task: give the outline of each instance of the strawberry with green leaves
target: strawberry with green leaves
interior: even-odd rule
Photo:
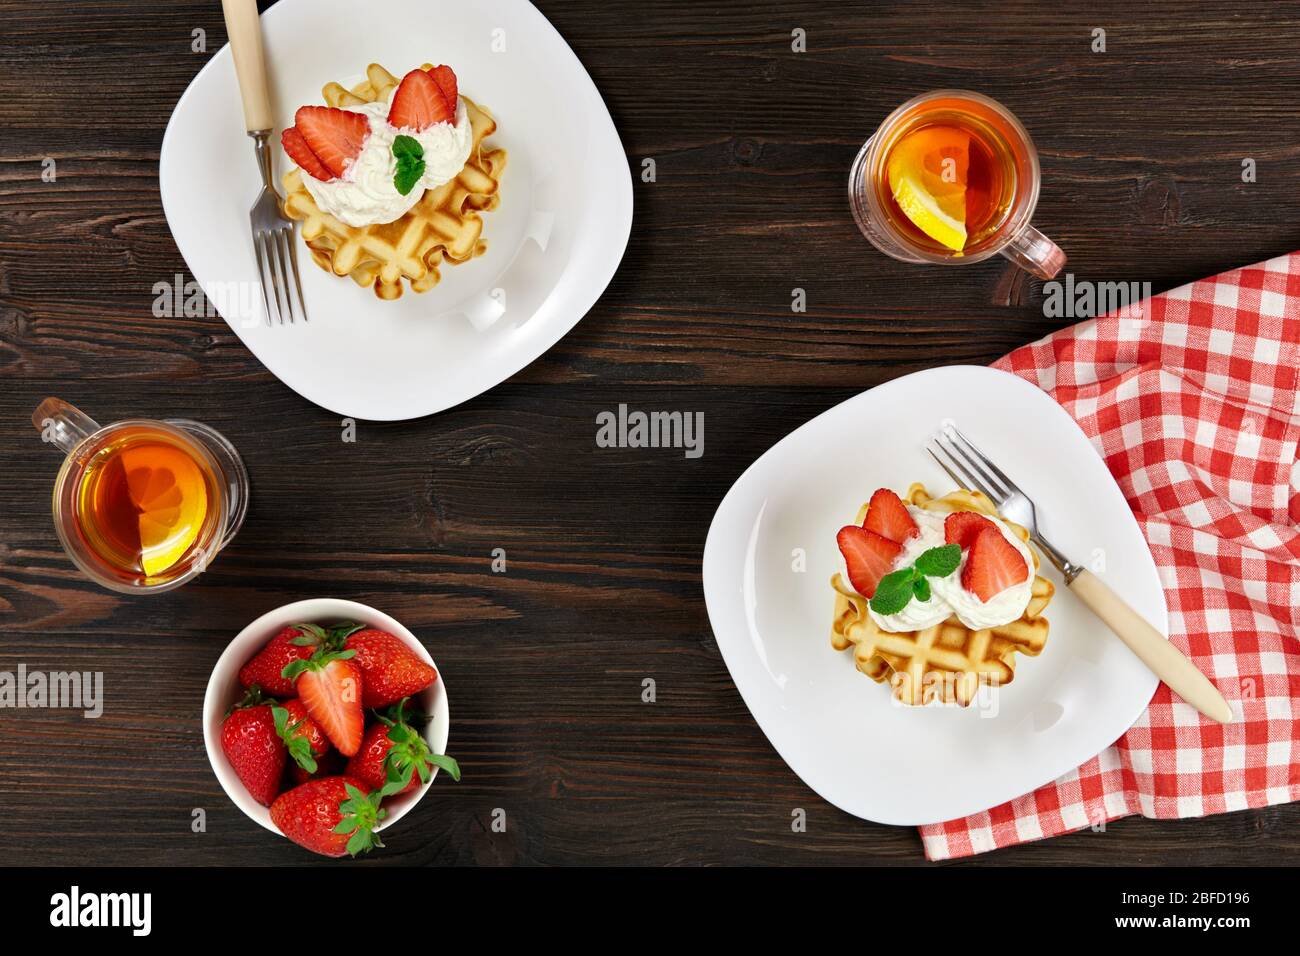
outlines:
[[[348,762],[346,773],[387,796],[404,794],[431,780],[435,768],[443,769],[457,781],[461,778],[459,764],[450,756],[432,753],[420,732],[407,721],[406,708],[408,701],[404,699],[388,711],[388,716],[376,715],[376,722],[367,730],[360,750]]]
[[[341,754],[349,757],[356,753],[360,746],[364,727],[362,671],[351,661],[357,655],[355,650],[338,651],[320,647],[310,658],[293,662],[285,666],[281,676],[294,682],[294,689],[310,716]]]
[[[277,734],[285,745],[289,759],[309,774],[317,772],[316,759],[331,749],[330,741],[319,725],[312,720],[303,702],[298,698],[273,706],[272,711]]]
[[[283,698],[295,697],[294,682],[282,676],[284,668],[292,662],[309,658],[328,638],[327,632],[315,624],[298,624],[283,628],[252,658],[239,671],[239,681],[246,689],[258,684],[264,693]]]
[[[220,730],[222,750],[234,771],[251,796],[264,806],[270,806],[276,797],[286,761],[286,750],[277,732],[271,704],[266,703],[258,687],[254,685],[245,697],[228,711]]]
[[[353,856],[383,845],[374,830],[387,814],[380,806],[382,796],[378,791],[366,792],[364,783],[348,776],[333,776],[311,780],[280,795],[269,808],[272,821],[287,838],[313,852],[330,857]]]

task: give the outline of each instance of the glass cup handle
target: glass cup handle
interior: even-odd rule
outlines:
[[[67,455],[83,440],[101,428],[97,423],[74,406],[57,398],[50,397],[41,402],[32,415],[32,422],[40,433],[43,441],[53,445]]]
[[[1059,273],[1066,261],[1066,255],[1055,243],[1031,225],[1028,225],[1001,250],[1001,254],[1014,262],[1022,268],[1043,279],[1052,279]]]

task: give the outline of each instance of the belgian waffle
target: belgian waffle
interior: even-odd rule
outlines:
[[[497,129],[495,120],[487,110],[463,96],[473,134],[473,143],[468,160],[458,176],[439,188],[428,190],[412,209],[392,223],[357,227],[349,226],[320,210],[303,184],[301,171],[295,168],[283,176],[285,215],[302,222],[301,233],[316,264],[338,276],[349,276],[362,287],[372,287],[379,299],[390,300],[402,296],[404,278],[414,292],[426,292],[439,282],[441,263],[460,264],[484,252],[481,212],[493,210],[499,203],[498,188],[507,157],[505,150],[487,147],[484,141]],[[333,81],[321,90],[329,107],[347,107],[388,100],[401,80],[376,63],[367,67],[367,80],[349,90]],[[420,68],[432,70],[431,63]]]
[[[1042,616],[1055,591],[1051,582],[1038,574],[1039,555],[1031,548],[1035,571],[1029,603],[1021,617],[1005,625],[979,630],[968,629],[955,615],[936,626],[917,631],[890,632],[880,629],[867,611],[868,602],[836,573],[830,582],[836,593],[831,642],[836,650],[854,649],[855,667],[876,682],[890,681],[896,699],[911,706],[938,701],[969,705],[983,682],[995,686],[1010,683],[1014,676],[1017,652],[1036,657],[1046,644],[1049,622]],[[943,514],[965,510],[999,517],[990,499],[978,492],[961,490],[933,499],[921,483],[913,483],[905,498],[912,505]],[[1001,519],[1018,536],[1027,542],[1030,534],[1023,527]],[[864,503],[856,521],[861,524],[868,508]]]

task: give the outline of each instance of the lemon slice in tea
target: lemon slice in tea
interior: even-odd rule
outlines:
[[[122,453],[122,463],[126,473],[129,495],[137,513],[141,552],[140,563],[145,575],[152,576],[165,572],[186,555],[200,533],[207,509],[207,491],[204,476],[197,463],[182,450],[167,446],[153,445],[147,448],[127,448]]]
[[[953,127],[931,126],[908,133],[891,151],[887,164],[887,177],[895,201],[910,221],[928,237],[959,254],[966,244],[966,192],[969,161],[970,133]]]

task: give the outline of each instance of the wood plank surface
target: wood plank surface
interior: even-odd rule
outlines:
[[[228,641],[255,616],[294,599],[336,595],[373,604],[404,621],[429,646],[448,682],[462,783],[442,781],[364,864],[923,864],[917,832],[858,821],[823,802],[787,768],[750,717],[721,660],[705,611],[698,565],[714,507],[749,463],[795,427],[857,392],[911,371],[944,364],[985,363],[1068,322],[1043,317],[1041,285],[998,259],[955,270],[920,269],[880,256],[858,235],[845,203],[847,168],[862,143],[893,106],[925,89],[966,86],[999,98],[1022,118],[1040,150],[1044,184],[1035,223],[1065,248],[1077,278],[1150,282],[1156,291],[1300,247],[1300,14],[1294,6],[1147,3],[944,5],[728,0],[541,0],[538,4],[582,59],[610,107],[634,171],[653,157],[657,181],[636,181],[633,235],[619,274],[577,329],[510,381],[447,413],[405,424],[359,424],[355,443],[342,442],[339,420],[280,385],[216,316],[153,318],[154,283],[187,273],[164,218],[156,176],[163,128],[187,83],[226,40],[219,3],[203,0],[2,0],[0,13],[0,447],[0,668],[103,670],[107,700],[100,720],[54,711],[0,711],[0,793],[8,863],[305,864],[316,859],[251,824],[223,794],[205,758],[199,715],[209,670]],[[129,598],[100,590],[79,576],[59,548],[48,510],[58,456],[41,445],[28,417],[45,395],[62,396],[105,422],[134,415],[197,417],[224,432],[242,452],[253,481],[252,509],[241,535],[198,582],[163,597]],[[1300,862],[1300,807],[1293,805],[1187,821],[1130,820],[957,864],[1268,864]],[[706,452],[696,461],[670,450],[597,449],[594,416],[620,404],[705,413]],[[1242,159],[1257,160],[1258,182],[1241,183]],[[1106,29],[1107,52],[1090,52],[1092,28]],[[506,549],[508,572],[491,573],[492,549]],[[193,29],[206,30],[207,52],[189,52]],[[807,810],[808,832],[792,833],[791,812]],[[641,703],[644,678],[656,679],[657,703]],[[807,31],[807,53],[791,52],[793,29]],[[190,832],[193,809],[206,811],[207,833]],[[806,290],[807,312],[791,312],[792,289]],[[57,182],[41,180],[44,159],[57,162]],[[504,835],[489,828],[498,808],[509,820]]]

